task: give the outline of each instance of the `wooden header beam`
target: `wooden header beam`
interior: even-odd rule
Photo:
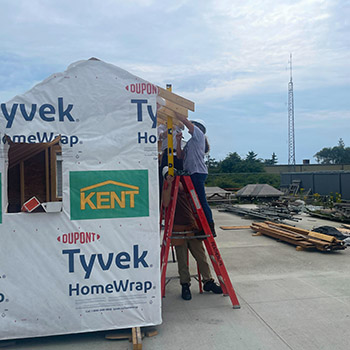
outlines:
[[[190,110],[194,112],[195,110],[195,106],[194,102],[191,101],[164,89],[158,86],[159,96],[165,99],[166,100],[180,106],[172,107],[175,108],[184,107],[185,109]],[[171,106],[167,105],[169,109],[170,107]],[[178,112],[182,114],[179,110]]]

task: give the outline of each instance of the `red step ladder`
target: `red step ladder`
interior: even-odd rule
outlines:
[[[190,201],[195,218],[199,229],[204,231],[205,236],[204,243],[205,246],[222,289],[224,295],[228,295],[230,298],[234,309],[239,309],[240,305],[221,256],[201,205],[190,176],[180,175],[182,176],[176,176],[172,186],[170,203],[166,209],[161,204],[161,216],[160,221],[162,230],[163,214],[164,210],[164,232],[161,249],[161,283],[162,297],[165,297],[165,288],[166,272],[169,254],[171,237],[173,228],[175,211],[180,181],[181,181]]]

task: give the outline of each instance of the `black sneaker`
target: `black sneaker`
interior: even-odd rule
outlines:
[[[187,283],[183,284],[182,285],[182,295],[181,295],[184,300],[190,300],[192,299],[191,292],[189,286],[189,284]]]
[[[204,283],[203,287],[204,291],[209,292],[211,291],[216,294],[222,294],[223,292],[221,286],[215,283],[214,280],[210,280],[205,283]]]

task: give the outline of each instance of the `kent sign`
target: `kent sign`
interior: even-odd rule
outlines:
[[[148,170],[121,170],[119,171],[80,171],[70,172],[71,220],[80,220],[129,217],[140,217],[149,216]]]

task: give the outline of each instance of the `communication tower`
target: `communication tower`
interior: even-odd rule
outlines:
[[[294,124],[294,102],[293,91],[292,70],[292,55],[290,52],[290,80],[288,84],[288,165],[295,165],[295,145]]]

